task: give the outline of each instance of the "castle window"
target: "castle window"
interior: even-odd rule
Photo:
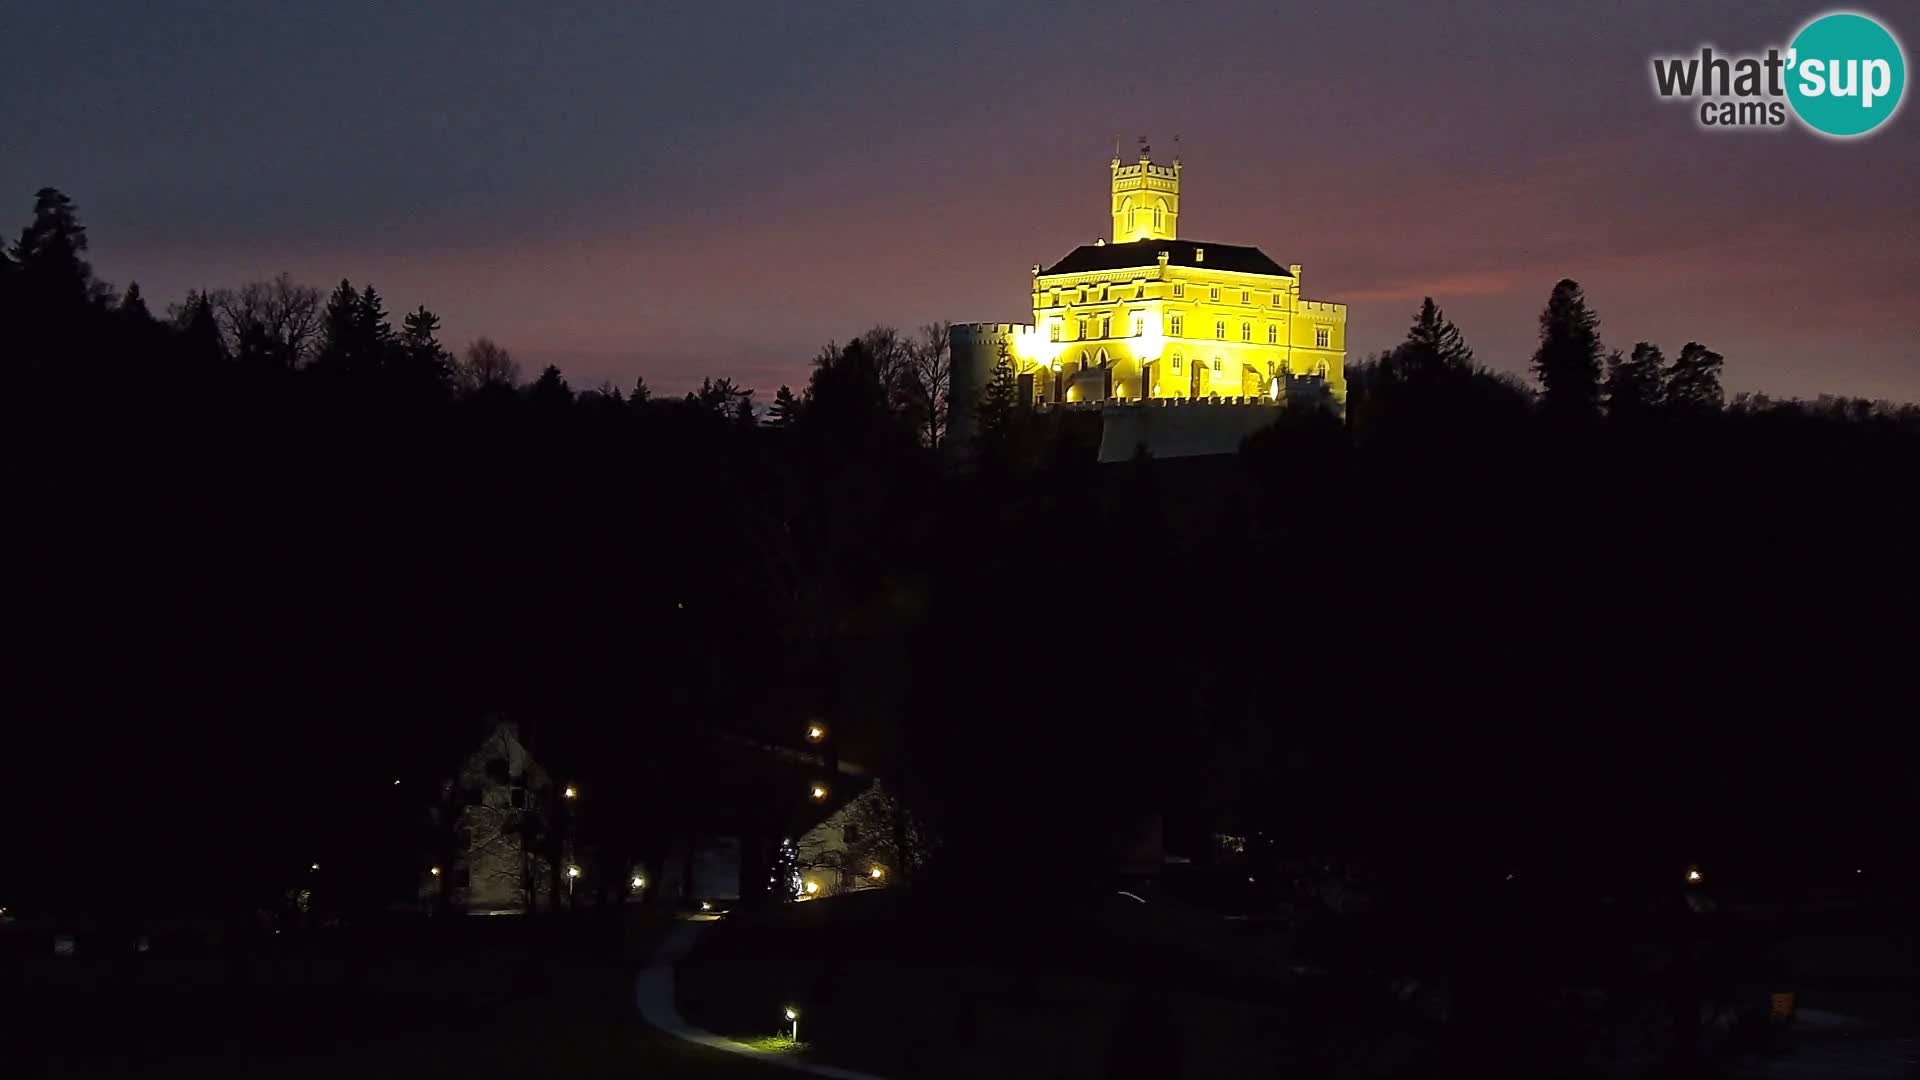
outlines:
[[[1216,286],[1214,287],[1210,287],[1209,294],[1209,300],[1217,302],[1220,298],[1220,289]]]
[[[1251,323],[1243,321],[1241,329],[1241,340],[1244,342],[1251,342]]]
[[[1241,302],[1244,306],[1250,303],[1250,295],[1249,291],[1243,290],[1241,296]]]
[[[1212,370],[1217,373],[1222,371],[1222,359],[1216,356],[1212,362]]]
[[[1061,325],[1056,321],[1049,324],[1050,337],[1050,341],[1057,342],[1060,340],[1061,332]]]
[[[1078,292],[1078,302],[1082,304],[1087,303],[1087,291],[1085,287],[1081,287]]]
[[[1172,295],[1176,298],[1180,298],[1184,297],[1184,283],[1175,282],[1172,288]]]
[[[1176,352],[1172,356],[1172,369],[1175,374],[1180,373],[1182,369],[1182,357],[1180,353]]]
[[[1216,340],[1225,340],[1226,336],[1226,323],[1224,319],[1216,320]]]
[[[1278,325],[1270,323],[1267,328],[1267,339],[1269,344],[1278,344]]]
[[[1144,318],[1136,314],[1133,318],[1132,326],[1133,336],[1138,337],[1144,335]]]
[[[1088,337],[1088,318],[1085,316],[1079,316],[1077,323],[1078,332],[1077,336],[1082,341]]]
[[[1179,314],[1173,314],[1170,318],[1171,325],[1170,329],[1171,335],[1176,337],[1183,336],[1183,316]]]
[[[1153,227],[1157,230],[1164,229],[1164,218],[1166,210],[1166,204],[1164,200],[1158,200],[1155,205],[1153,219]]]
[[[1273,305],[1277,308],[1282,306],[1282,294],[1276,292],[1273,296]]]
[[[1110,336],[1110,318],[1107,316],[1102,316],[1100,320],[1100,338],[1106,338]]]
[[[1330,347],[1330,329],[1326,327],[1320,327],[1315,329],[1315,344],[1317,348],[1325,349]]]

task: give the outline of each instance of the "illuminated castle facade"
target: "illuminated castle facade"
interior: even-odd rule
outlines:
[[[1128,457],[1142,444],[1158,457],[1233,451],[1244,434],[1275,419],[1274,407],[1307,399],[1343,408],[1346,306],[1301,297],[1301,265],[1281,266],[1255,247],[1179,239],[1182,163],[1156,164],[1144,146],[1136,164],[1111,163],[1110,208],[1113,239],[1079,247],[1049,267],[1033,266],[1032,324],[964,323],[952,327],[953,433],[965,438],[974,430],[972,411],[998,363],[1011,365],[1020,401],[1031,406],[1097,408],[1107,413],[1101,458]]]

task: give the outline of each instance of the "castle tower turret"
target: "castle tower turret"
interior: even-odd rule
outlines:
[[[1113,224],[1112,242],[1119,243],[1141,240],[1171,240],[1177,238],[1181,163],[1176,156],[1171,165],[1158,165],[1151,160],[1150,149],[1142,139],[1138,161],[1131,165],[1123,165],[1117,154],[1112,161],[1111,208]]]

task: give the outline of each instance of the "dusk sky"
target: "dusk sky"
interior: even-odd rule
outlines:
[[[664,392],[724,374],[763,390],[801,382],[818,347],[877,323],[1029,319],[1029,270],[1107,232],[1106,189],[1113,139],[1148,135],[1163,160],[1181,135],[1183,237],[1260,246],[1281,263],[1304,263],[1304,294],[1350,304],[1350,360],[1394,344],[1423,295],[1433,294],[1492,367],[1524,370],[1546,295],[1561,276],[1584,283],[1609,347],[1703,341],[1726,355],[1728,390],[1920,399],[1920,118],[1910,106],[1870,139],[1830,143],[1802,129],[1703,132],[1688,104],[1655,99],[1648,58],[1699,50],[1765,51],[1828,6],[1804,3],[1132,3],[635,3],[139,2],[7,3],[0,24],[9,62],[0,78],[0,224],[17,232],[43,184],[71,194],[89,227],[96,271],[119,286],[137,279],[156,311],[195,287],[227,286],[285,271],[324,290],[343,277],[376,284],[395,313],[422,303],[442,314],[450,346],[485,334],[511,349],[530,375],[555,362],[577,387],[644,376]],[[1912,62],[1920,8],[1865,6],[1903,37]]]

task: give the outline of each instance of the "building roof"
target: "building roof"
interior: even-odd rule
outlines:
[[[1289,277],[1289,271],[1255,247],[1186,240],[1141,240],[1131,242],[1081,246],[1042,272],[1043,276],[1157,266],[1160,251],[1169,253],[1169,265],[1194,266],[1225,271]],[[1195,252],[1204,249],[1204,261],[1196,260]]]

